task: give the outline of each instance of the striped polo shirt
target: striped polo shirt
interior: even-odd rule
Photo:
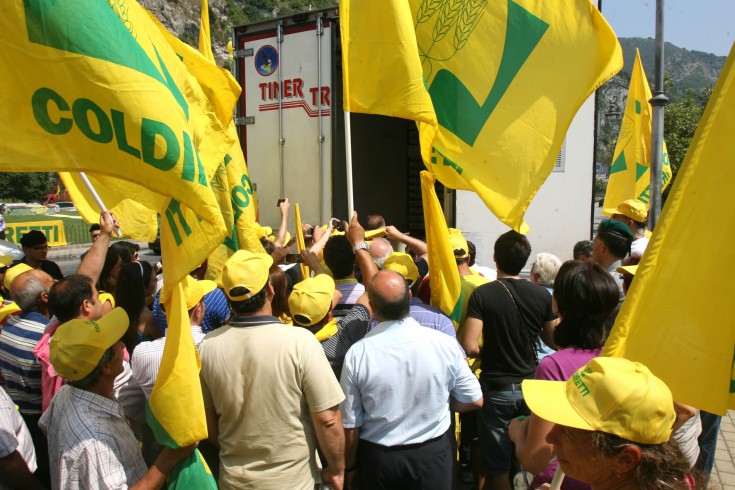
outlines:
[[[36,312],[23,312],[16,316],[10,317],[4,325],[0,334],[0,371],[4,379],[4,385],[8,394],[23,415],[41,415],[42,398],[41,393],[41,368],[33,350],[43,334],[49,319]]]

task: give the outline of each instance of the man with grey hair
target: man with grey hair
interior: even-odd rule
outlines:
[[[383,264],[388,257],[393,253],[393,249],[390,243],[387,239],[383,238],[379,238],[372,240],[369,246],[369,252],[379,269],[382,269]]]
[[[42,408],[41,379],[41,367],[32,351],[43,335],[50,316],[48,304],[48,293],[54,281],[48,274],[38,269],[34,269],[21,274],[12,281],[10,292],[12,297],[21,310],[19,314],[8,318],[0,334],[0,373],[4,380],[5,389],[13,402],[19,407],[19,411],[30,432],[36,450],[38,469],[36,475],[43,484],[48,485],[48,461],[46,439],[37,427]]]
[[[558,271],[562,264],[562,261],[555,255],[548,253],[539,253],[536,256],[532,265],[530,274],[531,276],[531,281],[546,288],[552,292],[553,288],[553,284]]]
[[[340,405],[345,430],[346,478],[350,482],[358,469],[359,488],[403,488],[444,489],[452,487],[453,457],[450,441],[450,409],[459,412],[476,410],[482,406],[483,398],[478,380],[471,371],[456,341],[443,333],[423,327],[410,317],[410,294],[405,279],[394,271],[380,271],[370,282],[367,288],[369,303],[380,323],[347,352],[340,382],[347,399]]]
[[[553,294],[553,285],[557,274],[562,264],[561,259],[554,255],[549,253],[538,253],[531,267],[530,277],[532,282],[545,288],[551,294]],[[550,347],[538,336],[535,340],[536,345],[537,361],[539,362],[547,356],[556,351]]]

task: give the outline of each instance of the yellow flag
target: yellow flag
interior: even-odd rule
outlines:
[[[520,232],[528,232],[523,216],[532,199],[552,169],[569,125],[580,106],[599,85],[619,71],[623,64],[621,48],[613,31],[589,0],[561,0],[542,2],[535,0],[503,0],[490,2],[469,0],[409,0],[410,17],[398,0],[387,8],[383,2],[356,2],[350,7],[352,19],[372,18],[389,23],[382,10],[395,17],[393,31],[374,21],[356,31],[353,22],[343,63],[350,79],[349,109],[413,118],[419,121],[422,156],[427,167],[445,186],[475,191],[492,212],[503,222]],[[419,88],[415,83],[413,49],[401,50],[405,67],[398,69],[397,42],[380,43],[378,34],[358,43],[353,39],[358,35],[371,36],[371,30],[399,32],[389,39],[406,39],[409,26],[414,28],[419,60],[423,69],[424,86],[430,96],[439,128],[427,121],[425,100],[417,95]],[[400,91],[411,100],[421,100],[423,104],[409,104],[410,111],[404,110]],[[362,86],[365,91],[362,95],[356,92]]]
[[[205,191],[210,176],[204,170],[206,162],[221,161],[231,141],[222,130],[222,125],[208,113],[206,97],[173,51],[166,48],[166,43],[137,1],[125,0],[110,4],[93,0],[80,0],[75,2],[10,0],[0,4],[0,22],[4,43],[0,55],[0,70],[3,74],[3,89],[0,93],[0,132],[4,135],[0,157],[0,168],[5,171],[87,171],[131,181],[190,206],[198,217],[220,229],[223,225],[222,217],[211,193]]]
[[[199,52],[210,62],[214,64],[215,62],[212,50],[209,16],[208,0],[202,0],[201,5],[200,19],[199,48]]]
[[[165,287],[162,295],[176,319],[168,325],[181,327],[169,329],[168,361],[161,371],[168,392],[152,407],[170,446],[184,446],[207,437],[193,344],[186,320],[179,282],[211,253],[225,236],[225,225],[210,182],[235,140],[229,137],[205,93],[144,9],[135,0],[120,0],[112,4],[93,0],[29,2],[14,0],[0,3],[0,26],[3,30],[3,48],[0,53],[4,87],[0,94],[0,130],[5,137],[0,145],[0,169],[18,171],[84,171],[102,187],[107,186],[118,192],[124,187],[128,197],[161,214],[161,238]],[[167,376],[186,377],[187,382],[165,381]],[[185,399],[186,414],[179,409]]]
[[[431,99],[425,87],[411,8],[406,0],[386,0],[382,2],[374,2],[343,0],[340,5],[343,66],[344,110],[352,112],[381,114],[420,121],[437,128],[436,116]]]
[[[459,324],[461,316],[461,291],[460,278],[453,250],[449,240],[449,233],[444,215],[434,189],[435,179],[433,175],[426,171],[422,171],[420,176],[428,253],[429,274],[431,279],[431,305],[438,307],[453,321],[456,330]]]
[[[295,230],[297,249],[300,254],[305,248],[305,240],[303,232],[303,224],[301,219],[300,208],[299,203],[295,203],[294,207],[295,213],[295,224],[296,230]],[[308,267],[302,263],[299,264],[301,272],[303,278],[308,278],[310,273]]]
[[[735,211],[730,202],[730,184],[723,171],[735,165],[731,142],[735,126],[735,45],[724,66],[643,259],[638,268],[634,281],[603,351],[603,355],[619,356],[644,363],[671,388],[675,400],[715,413],[725,414],[726,409],[735,409],[735,372],[733,364],[735,341],[735,284],[723,279],[722,258],[729,256],[735,235]],[[702,256],[703,238],[707,243],[707,254]]]
[[[217,66],[212,55],[209,28],[208,6],[206,0],[202,4],[200,29],[199,52],[172,35],[151,15],[167,40],[183,61],[189,72],[198,82],[214,108],[218,118],[226,129],[226,134],[232,141],[228,151],[212,179],[211,185],[215,192],[228,232],[223,243],[231,254],[240,249],[255,251],[263,251],[262,246],[252,227],[257,215],[257,203],[233,118],[234,108],[241,91],[240,86],[229,71]],[[216,269],[218,264],[209,264]]]
[[[147,242],[153,242],[158,231],[157,212],[141,203],[139,198],[134,197],[139,193],[151,193],[147,189],[135,184],[120,179],[106,178],[98,179],[93,175],[86,175],[105,205],[116,217],[120,225],[120,229],[124,237]],[[65,186],[80,215],[89,223],[99,223],[100,209],[77,173],[59,172],[59,175]]]
[[[616,213],[617,206],[629,199],[636,199],[646,204],[650,203],[650,172],[652,121],[652,109],[649,101],[652,95],[642,64],[638,50],[636,50],[636,57],[632,72],[624,116],[614,154],[602,212],[610,216]],[[670,184],[672,174],[665,142],[663,146],[662,191]]]
[[[166,309],[169,320],[166,340],[158,374],[151,394],[146,405],[147,421],[160,444],[176,448],[201,440],[202,434],[201,424],[204,423],[204,433],[206,437],[206,419],[199,378],[201,366],[198,353],[192,338],[182,283],[178,283],[173,289],[169,300],[166,304]],[[197,450],[177,465],[168,481],[167,488],[171,490],[196,488],[204,490],[209,489],[216,490],[217,486],[211,472]]]

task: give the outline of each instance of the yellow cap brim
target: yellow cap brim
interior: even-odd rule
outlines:
[[[385,229],[384,227],[382,228],[375,229],[373,230],[365,231],[365,239],[368,240],[372,240],[376,238],[383,237],[385,234]]]
[[[616,269],[617,272],[622,273],[626,273],[635,276],[637,271],[638,265],[632,265],[630,266],[621,266]]]
[[[584,430],[596,430],[583,419],[569,402],[566,393],[566,381],[534,380],[523,380],[522,387],[524,399],[530,410],[536,415],[548,421],[558,424]]]

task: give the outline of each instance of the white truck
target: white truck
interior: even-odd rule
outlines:
[[[276,200],[284,196],[300,204],[302,220],[311,224],[324,223],[331,217],[348,218],[339,21],[338,9],[332,8],[237,27],[233,29],[235,52],[235,74],[243,89],[236,116],[248,168],[259,202],[259,219],[262,224],[276,227],[281,219]],[[417,130],[414,122],[396,118],[351,113],[354,205],[361,217],[375,213],[383,215],[388,223],[414,236],[423,237],[424,229],[419,173],[424,167],[419,151]],[[554,170],[536,196],[526,215],[533,252],[552,252],[564,260],[571,258],[574,242],[592,237],[592,201],[594,174],[594,96],[581,107],[571,126]],[[438,196],[443,199],[448,225],[458,228],[477,246],[477,263],[491,266],[494,240],[508,228],[493,215],[473,192],[448,190],[438,185]]]

